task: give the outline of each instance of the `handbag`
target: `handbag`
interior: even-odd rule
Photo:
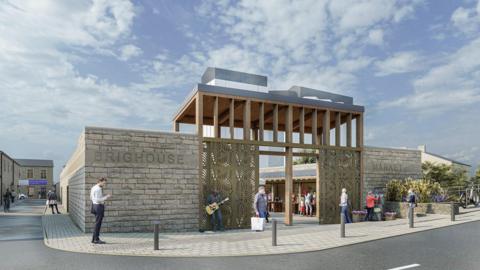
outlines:
[[[93,202],[91,205],[90,213],[95,215],[96,213]]]
[[[56,200],[47,200],[47,205],[52,205],[56,204]]]
[[[251,220],[251,230],[254,231],[263,231],[264,229],[265,220],[264,218],[252,217]]]

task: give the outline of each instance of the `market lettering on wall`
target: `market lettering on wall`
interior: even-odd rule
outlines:
[[[369,169],[374,171],[391,172],[401,172],[402,170],[402,165],[401,163],[397,163],[382,161],[373,161],[366,163],[368,164],[370,168]]]
[[[185,157],[183,154],[164,152],[132,152],[110,151],[95,151],[93,159],[94,162],[117,163],[148,163],[171,164],[179,164],[181,165],[185,164]]]

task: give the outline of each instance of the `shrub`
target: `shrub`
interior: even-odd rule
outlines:
[[[421,203],[435,202],[439,200],[440,196],[445,194],[442,188],[439,183],[424,179],[416,180],[408,178],[402,181],[400,180],[393,180],[386,184],[387,193],[386,191],[386,197],[388,201],[406,201],[408,194],[408,189],[413,189],[418,197],[418,202]]]

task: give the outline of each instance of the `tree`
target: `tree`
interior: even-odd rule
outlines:
[[[475,184],[480,184],[480,165],[478,165],[477,168],[475,175],[472,177],[471,178],[471,182]]]
[[[293,161],[295,165],[302,164],[309,164],[316,163],[316,158],[313,156],[303,156],[299,158]],[[315,151],[313,150],[306,150],[305,153],[315,153]]]
[[[463,170],[455,168],[449,165],[441,164],[436,164],[429,162],[425,162],[422,164],[423,178],[426,180],[437,182],[443,187],[450,187],[454,186],[458,187],[462,187],[466,185],[468,180],[467,172]]]

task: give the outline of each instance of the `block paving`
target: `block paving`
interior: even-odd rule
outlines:
[[[271,223],[267,225],[266,230],[262,232],[256,232],[248,230],[234,230],[216,233],[206,232],[159,233],[159,250],[153,250],[153,233],[102,233],[100,238],[108,243],[100,246],[91,243],[91,234],[85,234],[72,222],[68,215],[52,215],[48,213],[43,216],[44,238],[45,244],[51,248],[74,252],[101,254],[133,256],[184,257],[239,256],[264,255],[305,252],[322,250],[423,231],[480,220],[480,209],[469,209],[456,216],[456,221],[452,222],[449,215],[430,214],[423,217],[416,217],[414,229],[409,228],[407,219],[398,219],[393,221],[371,222],[363,222],[346,225],[346,238],[340,238],[340,227],[337,223],[332,225],[302,224],[290,226],[284,226],[279,218],[277,240],[278,246],[272,246],[271,231]]]

